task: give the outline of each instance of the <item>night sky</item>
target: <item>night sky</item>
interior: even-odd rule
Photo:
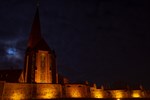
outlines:
[[[110,85],[122,84],[126,83],[130,85],[143,85],[148,88],[150,88],[150,31],[150,19],[149,2],[142,0],[41,0],[40,3],[39,9],[41,25],[41,32],[43,36],[51,48],[55,50],[57,57],[57,62],[59,73],[70,78],[74,82],[78,81],[78,82],[87,80],[92,83],[96,83],[99,85],[105,84]],[[14,66],[18,66],[18,68],[22,68],[23,66],[24,53],[27,46],[27,42],[31,28],[34,16],[36,9],[36,0],[1,0],[0,3],[0,68],[2,69],[6,68],[10,68]]]

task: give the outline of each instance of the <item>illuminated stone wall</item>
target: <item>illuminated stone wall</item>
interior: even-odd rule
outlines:
[[[29,84],[13,83],[6,83],[4,87],[3,94],[3,99],[15,100],[22,99],[44,99],[57,98],[61,98],[62,96],[62,88],[60,84]]]
[[[106,90],[102,88],[103,89],[98,89],[95,87],[90,87],[84,84],[47,84],[33,84],[15,83],[7,83],[3,81],[0,81],[0,100],[4,99],[5,100],[11,100],[28,99],[44,99],[61,98],[115,98],[119,99],[124,98],[150,98],[150,91],[148,90]]]
[[[33,86],[35,87],[33,87],[35,94],[34,98],[35,97],[34,99],[46,99],[57,98],[61,98],[62,96],[62,86],[59,84],[34,84]]]
[[[36,53],[36,65],[37,69],[35,71],[35,82],[38,83],[52,83],[52,71],[50,67],[52,67],[49,65],[52,65],[52,58],[50,58],[50,53],[49,55],[48,51],[37,50],[39,51]]]
[[[13,100],[17,99],[15,100],[19,99],[17,100],[22,99],[27,99],[31,98],[32,94],[32,86],[29,84],[14,83],[5,83],[4,89],[3,92],[3,99]]]
[[[90,90],[91,98],[103,98],[107,97],[105,91],[101,89],[97,89],[94,87],[90,87]]]
[[[91,98],[115,98],[119,99],[124,98],[150,98],[150,91],[138,90],[108,90],[98,89],[94,87],[90,87]]]
[[[129,96],[128,91],[126,90],[110,90],[109,93],[111,93],[111,98],[128,98]]]
[[[144,91],[138,90],[132,90],[131,93],[130,93],[132,98],[144,98],[145,96]]]
[[[90,90],[89,90],[88,86],[81,84],[65,84],[64,87],[64,93],[66,98],[86,98],[91,96],[88,94],[90,94]]]

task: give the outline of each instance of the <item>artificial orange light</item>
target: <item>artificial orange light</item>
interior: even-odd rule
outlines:
[[[120,98],[118,99],[123,98],[123,94],[122,91],[120,91],[116,90],[115,92],[114,90],[114,98]]]
[[[132,97],[135,98],[140,98],[141,97],[139,93],[137,92],[133,92]]]
[[[81,97],[81,93],[78,91],[71,91],[70,95],[72,96],[70,97],[77,98]]]
[[[98,91],[95,91],[94,94],[94,98],[103,98],[103,93]]]
[[[19,100],[23,99],[23,95],[19,93],[15,93],[17,92],[13,93],[11,97],[12,99],[13,100]]]
[[[43,93],[42,97],[41,95],[42,99],[47,99],[56,98],[55,95],[55,91],[49,89],[45,89],[42,91]]]

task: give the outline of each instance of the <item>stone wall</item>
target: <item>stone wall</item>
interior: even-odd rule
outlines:
[[[135,90],[105,90],[99,89],[92,87],[90,87],[91,97],[92,98],[150,98],[150,93],[147,92],[149,91]]]
[[[88,85],[82,84],[34,84],[16,83],[7,83],[3,81],[0,81],[0,99],[7,100],[11,100],[28,99],[44,99],[61,98],[150,98],[150,91],[148,90],[106,90],[102,88],[103,89],[98,89],[95,87],[89,87]]]
[[[35,96],[32,97],[36,97],[33,99],[46,99],[57,98],[61,98],[62,96],[62,86],[59,84],[34,84],[33,86],[34,92],[32,93],[35,93]]]
[[[105,91],[101,89],[97,89],[94,87],[90,87],[90,90],[91,98],[103,98],[107,97]]]
[[[131,90],[130,95],[132,98],[144,98],[145,96],[144,91],[138,90]]]
[[[11,100],[16,99],[27,99],[31,98],[32,94],[32,85],[28,84],[14,83],[5,83],[3,93],[3,99]]]
[[[88,86],[81,84],[65,84],[63,88],[64,88],[64,93],[66,98],[86,98],[91,96],[89,95],[90,93]]]
[[[3,99],[7,99],[11,100],[16,99],[43,99],[60,98],[82,98],[91,97],[89,96],[90,92],[88,86],[81,84],[67,84],[63,85],[59,84],[32,84],[16,83],[5,83],[5,85],[0,87],[3,89],[1,89],[2,93],[1,94],[3,97]],[[3,87],[5,88],[2,88]]]
[[[14,83],[5,83],[4,89],[3,92],[3,99],[9,99],[9,100],[13,99],[11,100],[16,99],[46,99],[57,98],[61,98],[62,96],[62,88],[60,84],[30,84]]]
[[[109,90],[110,95],[111,93],[111,98],[126,98],[130,97],[129,92],[126,90]]]

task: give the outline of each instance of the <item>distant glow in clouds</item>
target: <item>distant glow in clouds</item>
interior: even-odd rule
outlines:
[[[8,47],[6,50],[6,56],[9,58],[21,59],[21,56],[19,51],[14,47]]]
[[[10,55],[15,55],[16,53],[16,49],[14,48],[8,48],[7,50],[7,54]]]

